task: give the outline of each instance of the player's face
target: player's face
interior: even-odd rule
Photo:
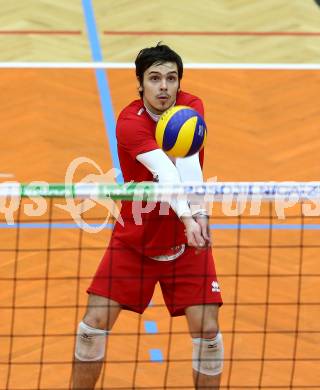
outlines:
[[[176,63],[166,62],[167,63],[153,65],[146,70],[144,74],[142,87],[143,89],[143,98],[145,106],[153,112],[159,115],[169,108],[174,104],[179,87],[178,69]]]

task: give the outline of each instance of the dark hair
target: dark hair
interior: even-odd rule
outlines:
[[[166,62],[172,62],[177,64],[179,82],[182,78],[183,74],[183,63],[181,57],[174,51],[170,47],[159,42],[156,47],[145,48],[140,51],[137,56],[135,61],[136,73],[137,78],[142,86],[144,72],[150,67],[155,64],[162,64]],[[139,94],[142,99],[143,93],[144,92],[140,91]]]

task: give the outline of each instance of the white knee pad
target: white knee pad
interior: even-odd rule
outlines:
[[[106,339],[108,332],[104,330],[93,328],[87,325],[83,322],[79,322],[77,337],[76,341],[75,356],[78,360],[83,361],[97,361],[103,359],[105,354]]]
[[[224,350],[223,345],[223,338],[220,332],[212,339],[192,338],[193,346],[193,369],[203,374],[212,376],[217,375],[222,373],[223,367]]]

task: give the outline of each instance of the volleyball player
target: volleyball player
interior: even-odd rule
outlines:
[[[218,310],[222,302],[211,251],[207,214],[203,205],[191,204],[184,200],[172,200],[169,207],[159,202],[152,204],[124,201],[120,212],[125,224],[116,223],[109,245],[88,290],[89,296],[86,314],[79,325],[75,349],[75,358],[73,370],[73,389],[93,389],[100,373],[105,353],[106,339],[121,310],[126,309],[142,314],[150,302],[156,283],[160,283],[164,299],[171,316],[186,315],[193,347],[192,362],[195,389],[219,389],[223,362],[223,343],[218,324]],[[134,101],[123,110],[118,118],[116,131],[119,158],[125,182],[158,181],[162,183],[179,183],[185,181],[202,182],[203,151],[188,158],[170,159],[158,146],[155,140],[155,126],[161,114],[175,104],[189,106],[204,114],[201,99],[180,90],[180,84],[183,74],[183,65],[180,56],[166,45],[159,45],[141,50],[135,61],[140,99]]]

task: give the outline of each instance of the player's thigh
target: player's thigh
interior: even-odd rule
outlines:
[[[86,313],[84,317],[84,322],[88,325],[94,328],[105,329],[110,330],[113,326],[121,310],[121,307],[119,303],[115,301],[105,297],[93,294],[89,294],[87,309]]]
[[[157,265],[157,261],[148,258],[114,237],[110,243],[100,263],[93,279],[87,291],[88,293],[100,296],[120,304],[122,308],[134,311],[141,314],[149,304],[156,284],[158,280]]]
[[[218,333],[219,327],[218,318],[219,308],[219,304],[205,304],[203,305],[196,305],[190,306],[185,309],[185,313],[187,320],[189,328],[190,333],[192,337],[213,338]]]
[[[172,316],[184,315],[187,308],[193,306],[215,304],[222,305],[222,299],[219,286],[217,280],[211,249],[209,248],[198,253],[192,248],[187,248],[184,254],[176,260],[163,265],[165,268],[160,279],[160,283],[162,290],[164,299]]]

